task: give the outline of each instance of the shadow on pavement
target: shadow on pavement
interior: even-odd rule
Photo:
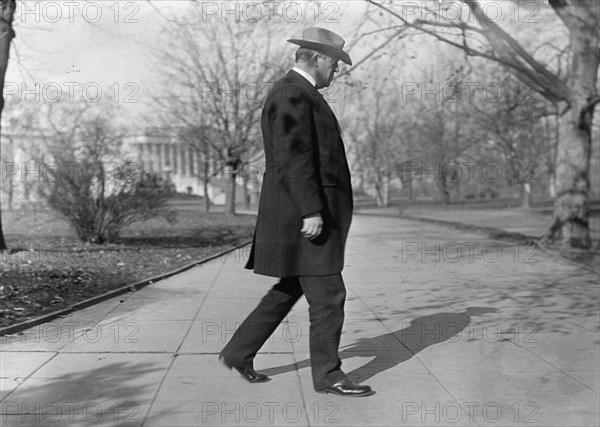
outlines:
[[[92,368],[81,371],[68,371],[62,375],[49,378],[30,378],[2,401],[2,418],[6,425],[17,426],[40,426],[73,424],[80,425],[97,424],[119,426],[124,425],[131,426],[139,425],[149,419],[144,419],[157,387],[156,375],[164,371],[164,367],[156,366],[152,363],[128,363],[120,362],[106,365],[100,368]]]
[[[417,318],[411,321],[407,327],[382,335],[357,341],[356,343],[346,347],[338,354],[341,360],[356,357],[374,357],[372,361],[346,374],[351,378],[359,382],[367,380],[408,360],[427,347],[454,339],[459,338],[462,332],[472,321],[472,317],[494,312],[498,310],[491,307],[469,307],[463,313],[449,312],[443,312]],[[267,375],[272,376],[304,368],[310,368],[310,359],[305,359],[297,363],[260,370]]]

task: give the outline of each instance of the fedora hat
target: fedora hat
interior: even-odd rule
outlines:
[[[338,59],[349,65],[353,65],[351,59],[348,53],[343,50],[345,40],[334,32],[323,28],[316,27],[312,27],[304,30],[302,35],[302,39],[289,39],[288,42],[307,48],[321,52],[336,59]]]

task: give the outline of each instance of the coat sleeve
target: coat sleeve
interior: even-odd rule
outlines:
[[[316,144],[311,104],[306,93],[297,86],[288,86],[274,94],[272,114],[273,138],[275,157],[278,169],[278,178],[302,218],[323,209],[323,203],[321,199],[315,155],[318,151]]]

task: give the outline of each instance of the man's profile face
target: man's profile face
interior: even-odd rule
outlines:
[[[317,82],[319,87],[329,87],[333,78],[335,73],[339,71],[338,63],[339,61],[330,57],[323,55],[319,55],[319,68],[317,68],[317,73],[319,78]]]

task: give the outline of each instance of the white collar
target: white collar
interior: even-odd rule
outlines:
[[[314,88],[316,86],[316,82],[314,78],[309,74],[303,70],[295,66],[294,66],[292,70],[296,72],[309,81]]]

